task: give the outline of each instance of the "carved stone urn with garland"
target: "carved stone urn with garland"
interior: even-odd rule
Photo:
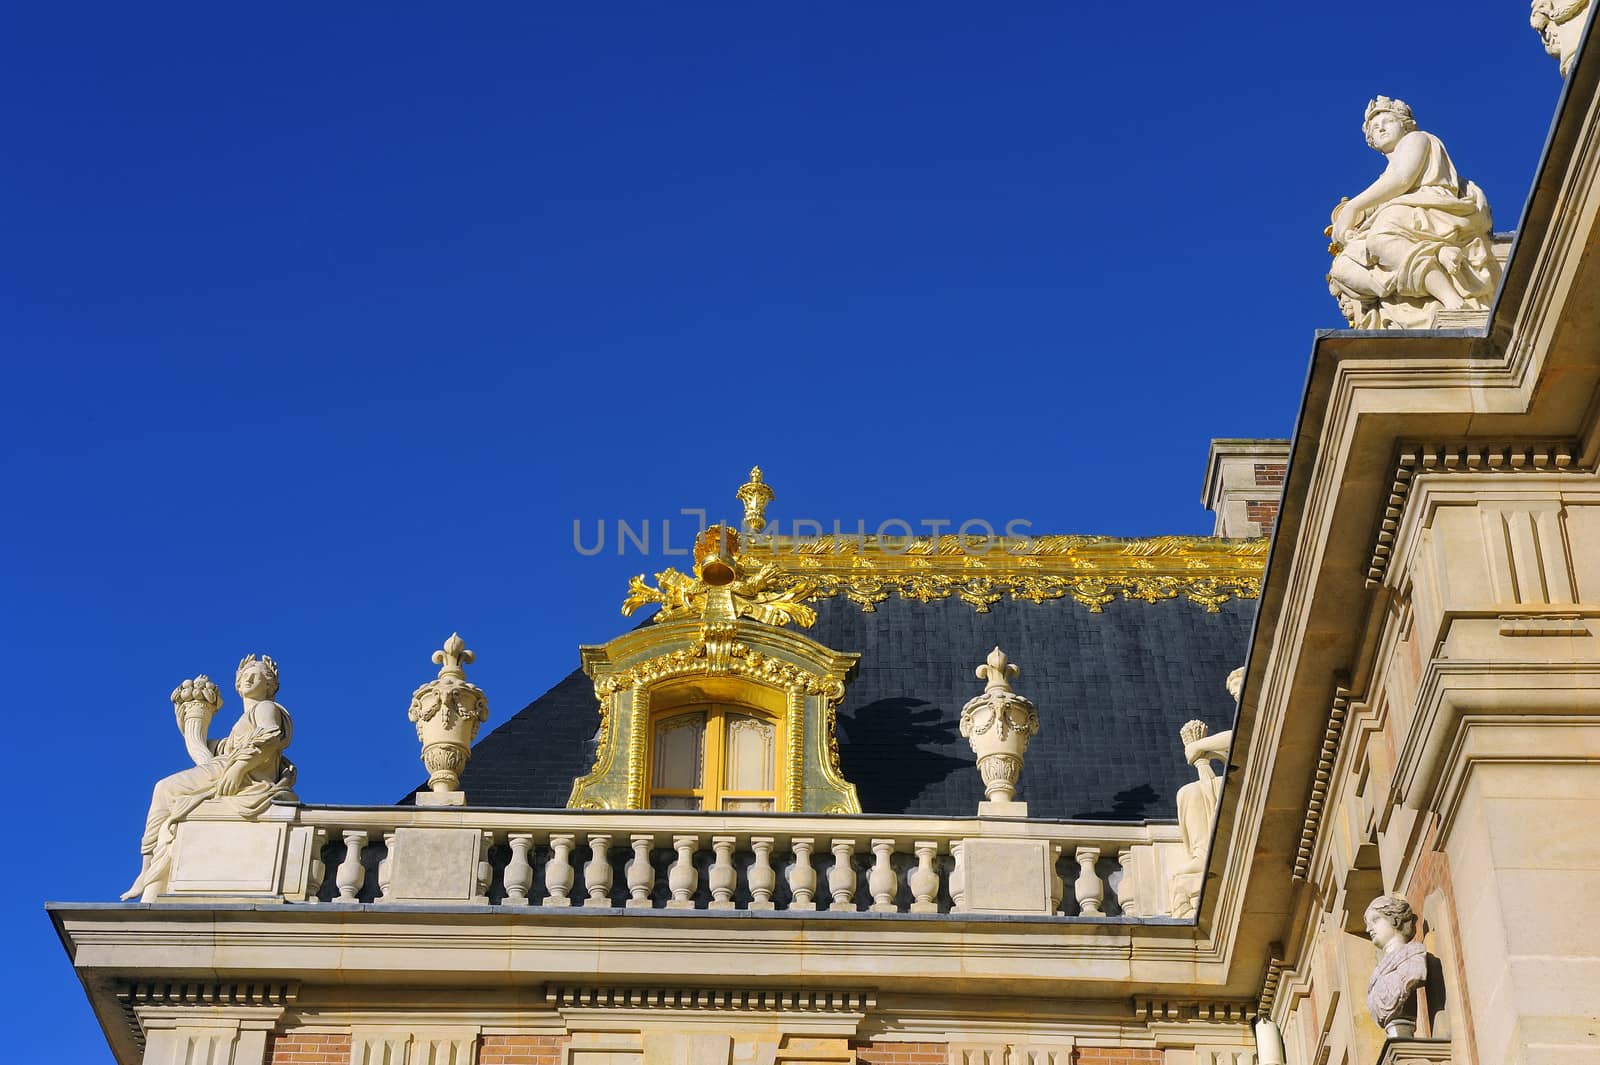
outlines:
[[[466,680],[463,667],[473,662],[475,657],[458,634],[453,633],[441,650],[434,652],[431,661],[441,666],[436,679],[415,689],[407,715],[416,726],[418,738],[422,745],[421,759],[429,772],[428,791],[417,793],[418,805],[463,805],[466,799],[459,789],[459,778],[470,756],[470,748],[480,726],[489,716],[488,701],[483,691]]]
[[[1034,704],[1011,689],[1010,681],[1020,671],[997,646],[975,671],[977,677],[986,681],[985,691],[963,706],[959,724],[961,736],[967,738],[977,758],[977,767],[984,784],[987,802],[980,805],[980,812],[1025,817],[1025,804],[1014,802],[1016,786],[1030,738],[1038,732],[1040,724]]]

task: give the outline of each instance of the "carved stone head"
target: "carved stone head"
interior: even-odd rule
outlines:
[[[1414,938],[1416,930],[1416,915],[1407,901],[1400,896],[1384,895],[1377,898],[1367,907],[1364,917],[1368,936],[1380,950],[1386,951],[1410,942]]]
[[[1367,145],[1387,155],[1404,135],[1418,128],[1411,109],[1404,101],[1383,96],[1379,96],[1367,104],[1363,125],[1363,130]]]
[[[236,689],[243,698],[272,699],[279,689],[279,680],[278,669],[274,660],[269,656],[262,656],[258,659],[256,655],[252,654],[246,656],[240,663],[236,672]]]

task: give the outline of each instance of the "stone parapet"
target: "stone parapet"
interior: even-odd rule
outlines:
[[[656,909],[744,910],[774,916],[823,910],[885,914],[1013,914],[1068,919],[1169,917],[1170,878],[1183,859],[1179,829],[1171,824],[1082,824],[987,818],[934,819],[828,815],[811,817],[654,811],[503,811],[445,807],[357,807],[278,806],[257,822],[238,821],[222,804],[202,807],[179,827],[172,877],[161,902],[267,902],[318,905],[472,905],[504,907],[571,907],[634,913]]]

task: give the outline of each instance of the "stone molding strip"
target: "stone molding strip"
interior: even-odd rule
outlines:
[[[1292,876],[1295,881],[1307,879],[1312,851],[1331,779],[1332,770],[1347,719],[1351,696],[1349,688],[1336,686],[1307,806],[1301,836],[1296,853]]]
[[[1257,1011],[1258,1016],[1266,1017],[1270,1016],[1282,979],[1285,966],[1282,945],[1274,942],[1266,971],[1263,977],[1262,989],[1258,1000]]]
[[[1420,473],[1561,472],[1571,467],[1578,445],[1572,440],[1524,442],[1484,442],[1472,441],[1404,443],[1399,447],[1390,493],[1381,516],[1369,560],[1365,586],[1370,590],[1382,583],[1388,569],[1401,516],[1415,476]]]
[[[299,992],[299,982],[258,983],[175,982],[125,983],[117,985],[116,992],[129,1033],[141,1052],[145,1049],[146,1041],[144,1026],[136,1011],[141,1007],[230,1007],[285,1008],[295,1005]]]
[[[553,1008],[621,1009],[652,1009],[714,1011],[865,1013],[876,1007],[876,997],[870,992],[809,990],[745,990],[720,988],[596,987],[553,986],[546,989],[546,1003]]]
[[[175,981],[121,985],[117,992],[118,997],[131,1008],[141,1006],[181,1006],[286,1007],[295,1005],[299,994],[299,984],[295,982],[257,983],[203,983]]]
[[[1257,1003],[1252,1000],[1167,1000],[1138,997],[1134,1001],[1134,1013],[1142,1021],[1176,1021],[1191,1020],[1220,1023],[1250,1023],[1258,1016]]]

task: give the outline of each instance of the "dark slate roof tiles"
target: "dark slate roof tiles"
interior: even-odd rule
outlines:
[[[998,644],[1022,670],[1013,687],[1036,704],[1043,724],[1027,754],[1018,794],[1034,817],[1114,820],[1169,819],[1175,816],[1175,792],[1195,774],[1183,761],[1178,728],[1197,717],[1216,730],[1228,728],[1234,711],[1223,680],[1244,659],[1255,602],[1231,601],[1214,614],[1188,601],[1112,602],[1098,615],[1065,598],[1038,604],[1003,599],[982,615],[955,598],[925,604],[891,598],[869,614],[845,600],[818,601],[818,622],[804,634],[833,648],[863,655],[838,712],[841,770],[856,786],[865,812],[936,816],[974,814],[983,792],[970,749],[958,730],[960,708],[982,689],[972,670]],[[599,716],[590,681],[579,669],[479,741],[461,782],[474,806],[561,807],[575,779],[591,768]]]

